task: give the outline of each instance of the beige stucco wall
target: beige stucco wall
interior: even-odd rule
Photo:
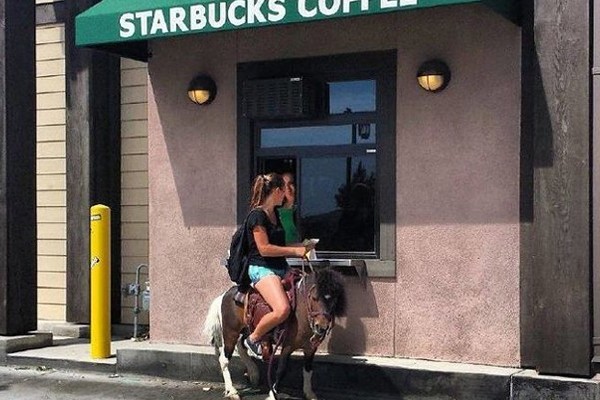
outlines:
[[[519,365],[519,199],[520,29],[482,6],[459,6],[375,16],[179,38],[153,42],[149,71],[149,93],[150,277],[152,281],[151,338],[160,342],[206,343],[200,328],[211,299],[229,286],[225,271],[219,264],[234,229],[236,204],[236,63],[249,61],[392,49],[398,49],[397,90],[397,271],[395,279],[371,278],[365,288],[349,277],[349,317],[340,321],[325,349],[337,353],[358,353],[507,365]],[[434,96],[419,89],[414,79],[419,64],[432,57],[441,57],[451,66],[453,77],[449,88]],[[185,94],[187,83],[200,71],[214,76],[220,92],[214,103],[204,109],[191,104]]]

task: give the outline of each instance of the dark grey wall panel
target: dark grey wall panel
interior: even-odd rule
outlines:
[[[535,335],[533,313],[535,299],[533,295],[533,291],[536,280],[532,257],[533,243],[533,175],[534,105],[533,89],[535,81],[534,77],[539,75],[535,58],[533,22],[533,0],[526,0],[521,3],[522,7],[522,36],[521,87],[521,134],[520,159],[520,277],[521,296],[520,297],[521,365],[527,367],[535,367],[536,357],[537,339]]]
[[[594,356],[596,363],[600,362],[600,171],[599,167],[600,163],[600,2],[594,0],[593,19],[593,36],[592,40],[593,44],[592,83],[593,87],[592,104],[592,123],[593,127],[592,150],[592,203],[593,273],[594,312],[593,319],[594,323],[593,334]]]
[[[37,328],[37,250],[36,227],[36,125],[35,60],[35,0],[0,0],[0,335],[10,335],[23,334]]]
[[[89,323],[90,297],[90,241],[89,208],[95,204],[103,204],[111,207],[112,311],[112,322],[119,322],[120,318],[120,59],[107,53],[75,47],[74,17],[98,1],[86,0],[65,3],[66,94],[67,100],[66,146],[67,162],[67,322]]]
[[[532,53],[528,55],[530,76],[524,78],[529,86],[524,88],[524,96],[531,97],[523,102],[532,107],[523,114],[531,113],[530,131],[524,131],[523,135],[533,135],[533,219],[530,236],[529,249],[524,249],[522,254],[531,257],[523,263],[525,279],[521,294],[527,298],[523,302],[522,318],[528,321],[522,326],[524,363],[531,364],[541,373],[586,376],[591,375],[592,311],[591,275],[590,184],[590,144],[591,136],[590,113],[590,28],[590,2],[566,2],[559,0],[536,0],[533,4],[533,29],[526,31]],[[528,245],[525,237],[521,244]]]

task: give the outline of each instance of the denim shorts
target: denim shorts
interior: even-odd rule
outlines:
[[[276,275],[283,279],[288,270],[284,269],[272,269],[267,267],[254,265],[249,265],[248,270],[248,274],[251,281],[253,285],[259,282],[263,278],[270,275]]]

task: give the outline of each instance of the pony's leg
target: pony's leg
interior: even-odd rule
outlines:
[[[230,372],[228,367],[232,356],[235,345],[237,341],[237,337],[232,334],[227,334],[229,335],[224,335],[223,342],[223,346],[219,350],[219,361],[225,385],[225,397],[234,400],[239,400],[241,399],[236,389],[233,384]]]
[[[290,356],[294,349],[290,346],[283,347],[279,356],[277,359],[277,368],[275,380],[272,387],[270,388],[268,400],[276,400],[278,395],[278,391],[279,385],[282,381],[284,376],[287,370],[287,366]]]
[[[303,391],[305,399],[310,400],[318,400],[317,396],[314,392],[312,388],[313,361],[313,360],[316,349],[311,347],[304,347],[304,356],[303,379]]]
[[[211,342],[214,346],[215,352],[218,357],[225,384],[225,396],[235,400],[239,400],[240,398],[237,391],[233,385],[230,373],[228,367],[239,332],[231,329],[224,329],[223,322],[222,306],[225,293],[215,299],[211,304],[205,321],[204,330],[205,334],[210,338]]]
[[[236,348],[240,356],[241,361],[242,361],[246,368],[250,382],[253,387],[258,387],[259,383],[260,375],[259,369],[253,360],[247,353],[246,349],[242,343],[243,337],[241,337],[237,342]]]

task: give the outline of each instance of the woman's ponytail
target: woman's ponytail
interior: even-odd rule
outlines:
[[[266,199],[269,194],[276,188],[283,188],[284,182],[282,177],[278,174],[274,173],[272,173],[265,175],[258,175],[254,180],[252,187],[250,205],[250,209],[253,209],[262,205]]]
[[[263,203],[265,196],[266,181],[265,176],[261,174],[256,177],[253,183],[252,187],[250,204],[250,208],[253,209],[260,206]]]

